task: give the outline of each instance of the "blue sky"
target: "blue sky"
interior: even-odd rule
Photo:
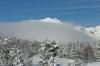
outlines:
[[[40,18],[50,17],[55,18],[55,17],[63,21],[74,22],[75,24],[79,24],[85,26],[91,26],[100,25],[100,0],[0,0],[0,22],[11,22],[23,20],[34,19],[42,19]]]

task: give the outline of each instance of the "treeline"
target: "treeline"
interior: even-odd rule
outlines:
[[[14,38],[10,38],[0,37],[0,66],[31,66],[32,65],[31,61],[32,62],[31,58],[35,55],[38,54],[38,50],[40,47],[40,42],[34,41],[25,40]]]
[[[77,42],[79,41],[74,42],[62,43],[57,43],[54,41],[49,42],[51,41],[47,42],[46,42],[41,46],[42,50],[40,50],[44,53],[42,54],[41,52],[42,57],[43,55],[42,61],[42,65],[39,66],[50,66],[48,65],[53,66],[55,63],[55,57],[54,59],[55,56],[51,55],[54,53],[56,53],[56,58],[57,57],[61,58],[65,58],[70,60],[70,59],[76,62],[73,64],[76,66],[82,66],[80,65],[84,63],[87,64],[85,63],[96,62],[100,62],[100,45],[98,41],[96,44],[92,44],[83,42]],[[49,58],[52,57],[52,59]],[[54,51],[49,51],[52,50]],[[68,64],[70,63],[65,63]],[[53,43],[53,47],[52,45]],[[55,51],[56,50],[58,51]],[[44,55],[46,56],[43,56]]]
[[[35,55],[38,55],[40,53],[39,49],[40,49],[42,44],[45,43],[43,44],[47,43],[48,45],[48,43],[44,41],[45,42],[33,41],[25,40],[14,38],[0,37],[0,66],[30,66],[34,65],[32,63],[33,59],[31,58]],[[98,40],[97,44],[91,45],[93,44],[86,43],[82,43],[77,41],[75,42],[58,43],[57,43],[56,41],[54,42],[59,48],[58,47],[57,52],[56,56],[60,58],[72,59],[76,61],[78,63],[76,64],[85,63],[93,62],[97,61],[100,62],[100,43]],[[50,48],[54,48],[54,47],[50,45],[49,49]],[[52,52],[49,53],[52,53],[53,52],[54,54],[53,50]]]
[[[100,61],[100,57],[97,57],[100,56],[100,54],[96,52],[99,52],[100,50],[97,49],[100,48],[99,45],[98,48],[93,46],[91,44],[88,43],[81,43],[81,42],[71,42],[65,45],[62,45],[61,43],[60,48],[59,48],[59,56],[61,58],[73,59],[73,60],[77,61],[77,64],[79,61],[80,63],[89,63],[90,62]],[[97,56],[97,55],[99,55]],[[81,61],[81,62],[80,61]]]

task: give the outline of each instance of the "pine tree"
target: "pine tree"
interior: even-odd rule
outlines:
[[[85,62],[86,63],[95,61],[94,53],[93,50],[92,46],[89,45],[87,46],[83,49],[83,59]]]
[[[58,52],[56,51],[58,51],[58,47],[59,47],[55,41],[49,42],[51,41],[47,41],[42,44],[41,45],[40,52],[41,54],[40,59],[41,57],[42,61],[40,61],[40,66],[54,66],[55,64],[55,57],[56,57]]]

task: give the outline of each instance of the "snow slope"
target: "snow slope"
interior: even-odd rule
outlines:
[[[84,66],[100,66],[100,62],[92,62],[94,63],[89,63],[86,65]]]
[[[96,27],[85,28],[85,29],[87,32],[89,34],[94,37],[98,40],[100,40],[100,26],[96,26]]]

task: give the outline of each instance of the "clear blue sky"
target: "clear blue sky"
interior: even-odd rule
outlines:
[[[9,21],[10,23],[10,21],[14,22],[12,21],[17,21],[31,19],[38,19],[48,17],[55,17],[61,20],[66,21],[73,22],[77,24],[80,24],[85,26],[89,26],[100,25],[100,0],[0,0],[0,22]]]

